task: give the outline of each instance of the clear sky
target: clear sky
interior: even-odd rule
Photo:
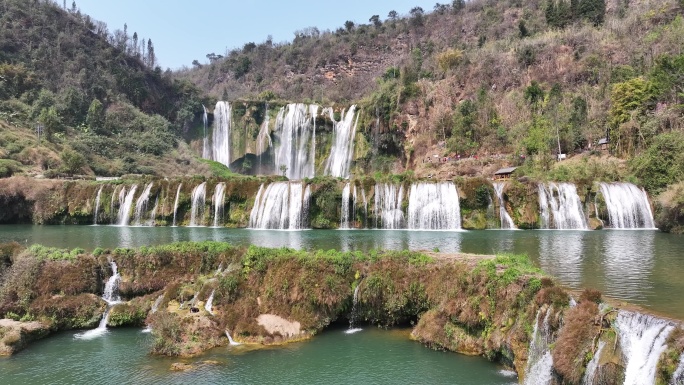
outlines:
[[[426,12],[432,12],[436,0],[347,0],[343,2],[334,2],[307,0],[275,0],[269,1],[237,0],[205,0],[193,1],[183,0],[76,0],[76,6],[84,13],[107,24],[110,33],[127,25],[129,36],[137,32],[140,38],[152,39],[161,68],[179,69],[183,66],[191,67],[192,61],[196,59],[203,63],[207,62],[206,54],[213,52],[222,55],[229,49],[240,48],[247,42],[262,43],[271,34],[275,43],[290,41],[294,38],[294,31],[308,27],[316,27],[321,31],[343,27],[345,21],[350,20],[358,24],[369,24],[368,19],[376,13],[384,21],[389,11],[394,10],[400,15],[407,15],[412,7],[419,6]],[[73,0],[67,0],[67,7],[71,7]],[[54,0],[62,6],[64,0]],[[439,3],[450,3],[450,0],[443,0]]]

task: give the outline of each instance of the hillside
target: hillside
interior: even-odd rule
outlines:
[[[0,116],[2,120],[0,131],[0,159],[0,176],[22,171],[32,174],[81,174],[116,175],[127,173],[183,173],[182,166],[196,164],[186,146],[177,144],[177,138],[189,127],[201,105],[199,91],[187,82],[172,80],[156,66],[152,42],[137,41],[137,34],[132,38],[122,31],[109,32],[104,24],[92,20],[75,9],[66,11],[50,1],[3,0],[0,4]],[[38,138],[38,126],[43,132]]]

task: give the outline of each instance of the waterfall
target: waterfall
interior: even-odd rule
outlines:
[[[118,285],[120,281],[120,276],[118,272],[116,263],[113,261],[110,263],[112,271],[112,276],[107,281],[103,292],[102,299],[107,302],[107,307],[97,328],[85,332],[79,333],[74,336],[77,339],[82,339],[89,340],[107,333],[107,324],[112,307],[120,302],[120,298],[118,294]]]
[[[582,383],[589,385],[593,384],[595,374],[599,364],[600,356],[605,345],[605,341],[600,341],[597,349],[589,363],[587,365]]]
[[[680,354],[680,358],[679,363],[677,368],[673,374],[671,384],[678,385],[684,384],[684,354]]]
[[[191,205],[191,217],[189,225],[190,227],[203,225],[204,211],[205,207],[206,189],[206,182],[204,182],[194,188],[191,195],[192,204]]]
[[[176,217],[178,206],[180,193],[182,185],[182,183],[181,182],[178,186],[176,195],[174,203],[173,216],[173,221],[172,226],[176,227]]]
[[[615,323],[618,330],[618,337],[626,364],[624,385],[644,385],[655,384],[656,369],[659,358],[666,348],[666,339],[674,328],[672,323],[649,315],[620,310]]]
[[[230,167],[231,157],[231,142],[230,138],[231,132],[231,107],[229,103],[224,101],[217,101],[214,111],[214,126],[212,135],[211,152],[211,159]]]
[[[455,184],[451,182],[431,183],[420,182],[412,184],[409,195],[408,214],[408,228],[413,229],[436,230],[457,230],[461,228],[461,224],[459,198]],[[400,208],[401,202],[398,203]]]
[[[494,182],[493,185],[497,198],[499,206],[499,213],[501,225],[501,229],[516,229],[515,225],[512,219],[508,213],[505,206],[505,202],[503,196],[503,191],[505,186],[505,182]]]
[[[390,184],[380,183],[375,185],[374,213],[376,217],[376,226],[383,229],[399,229],[404,228],[404,214],[401,208],[404,193],[403,189],[403,185],[398,186]],[[377,224],[379,218],[381,221],[380,227]]]
[[[164,295],[162,294],[156,299],[151,308],[151,313],[156,313],[164,297]]]
[[[226,331],[225,329],[225,333],[229,341],[229,345],[234,346],[242,345],[239,343],[234,341],[230,335],[227,329]]]
[[[352,307],[349,321],[350,323],[349,328],[344,332],[347,334],[352,334],[362,330],[361,328],[354,328],[355,325],[357,313],[358,298],[360,286],[360,281],[354,289]]]
[[[582,208],[582,204],[578,195],[575,185],[570,183],[547,183],[549,185],[539,184],[538,188],[542,222],[542,228],[569,229],[588,229]]]
[[[93,224],[97,226],[98,213],[100,204],[101,196],[102,191],[104,186],[102,185],[101,185],[96,195],[94,210]]]
[[[115,203],[117,195],[117,192],[119,188],[119,186],[116,186],[113,191],[112,193],[110,205],[110,219],[111,217],[110,223],[114,224],[114,213]]]
[[[225,183],[218,183],[215,187],[215,191],[212,199],[212,203],[214,207],[214,219],[213,226],[218,228],[220,223],[223,218],[224,212],[225,187]]]
[[[368,228],[368,204],[366,196],[365,191],[362,187],[361,189],[361,193],[364,207],[364,228]]]
[[[120,203],[118,218],[118,225],[123,226],[128,225],[130,218],[131,212],[131,208],[133,203],[133,199],[135,195],[137,189],[137,185],[133,185],[127,194],[125,188],[121,190],[120,197],[119,195]],[[125,194],[123,201],[122,201],[121,197]]]
[[[264,154],[271,148],[272,144],[269,125],[270,123],[270,117],[268,114],[268,104],[266,108],[265,118],[261,126],[257,139],[257,150],[256,154],[258,157],[258,167],[257,169],[259,174],[265,174],[262,170],[262,159]]]
[[[209,143],[209,139],[207,131],[208,127],[208,116],[206,107],[202,104],[203,110],[203,141],[202,158],[206,159],[210,159],[211,155],[210,152]]]
[[[282,172],[281,167],[284,167],[284,173],[287,178],[295,180],[314,176],[315,142],[315,136],[316,130],[315,119],[318,113],[319,105],[307,105],[301,104],[289,104],[281,109],[276,119],[275,133],[278,140],[275,149],[275,166],[277,172]]]
[[[528,358],[526,373],[524,380],[524,385],[538,385],[549,384],[552,379],[552,374],[553,360],[549,346],[551,342],[551,335],[549,323],[550,316],[553,312],[553,308],[549,307],[546,311],[541,328],[539,326],[539,317],[542,313],[542,309],[539,310],[535,318],[535,323],[533,331],[533,338],[530,344]]]
[[[210,295],[206,301],[205,305],[205,309],[210,315],[214,315],[214,313],[212,311],[212,307],[215,290],[212,290],[211,294]]]
[[[149,220],[146,225],[149,226],[155,226],[156,222],[157,213],[159,204],[159,197],[156,197],[154,206],[150,213]]]
[[[655,226],[651,209],[646,192],[631,183],[600,183],[600,190],[606,203],[609,219],[609,227],[619,229],[634,229],[639,228],[654,229]]]
[[[326,163],[325,174],[335,177],[349,178],[351,161],[353,157],[354,147],[354,141],[358,119],[358,114],[354,120],[356,105],[352,105],[348,111],[343,110],[340,122],[334,120],[333,108],[328,108],[324,109],[323,113],[328,112],[330,118],[333,123],[333,141],[330,155]]]
[[[147,211],[147,207],[149,200],[151,188],[153,187],[153,182],[150,182],[145,188],[141,194],[138,198],[136,202],[134,214],[135,222],[135,226],[140,226],[142,217],[145,211]]]
[[[249,227],[256,229],[287,229],[292,230],[303,229],[307,224],[310,193],[310,186],[303,187],[303,183],[287,182],[275,182],[270,184],[266,187],[262,184],[257,194],[250,216]]]
[[[352,229],[352,223],[355,219],[355,209],[357,202],[356,186],[354,185],[352,190],[352,185],[348,182],[345,186],[342,192],[342,201],[341,214],[340,229]]]

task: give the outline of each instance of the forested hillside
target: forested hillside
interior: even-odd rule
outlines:
[[[0,159],[0,176],[25,170],[31,173],[120,175],[126,173],[183,173],[182,168],[194,162],[193,157],[182,144],[178,147],[177,138],[187,129],[201,107],[199,90],[186,81],[172,80],[155,65],[154,45],[151,41],[138,40],[137,33],[130,37],[127,31],[108,32],[106,24],[92,20],[75,8],[64,10],[52,1],[1,0],[0,9]]]

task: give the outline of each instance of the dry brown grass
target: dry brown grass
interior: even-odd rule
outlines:
[[[584,300],[574,307],[566,311],[564,315],[564,322],[563,326],[560,330],[559,335],[552,352],[555,371],[561,376],[566,383],[580,383],[582,378],[587,357],[593,347],[592,344],[600,329],[600,325],[595,324],[595,319],[598,314],[598,307],[595,302],[588,300]]]

